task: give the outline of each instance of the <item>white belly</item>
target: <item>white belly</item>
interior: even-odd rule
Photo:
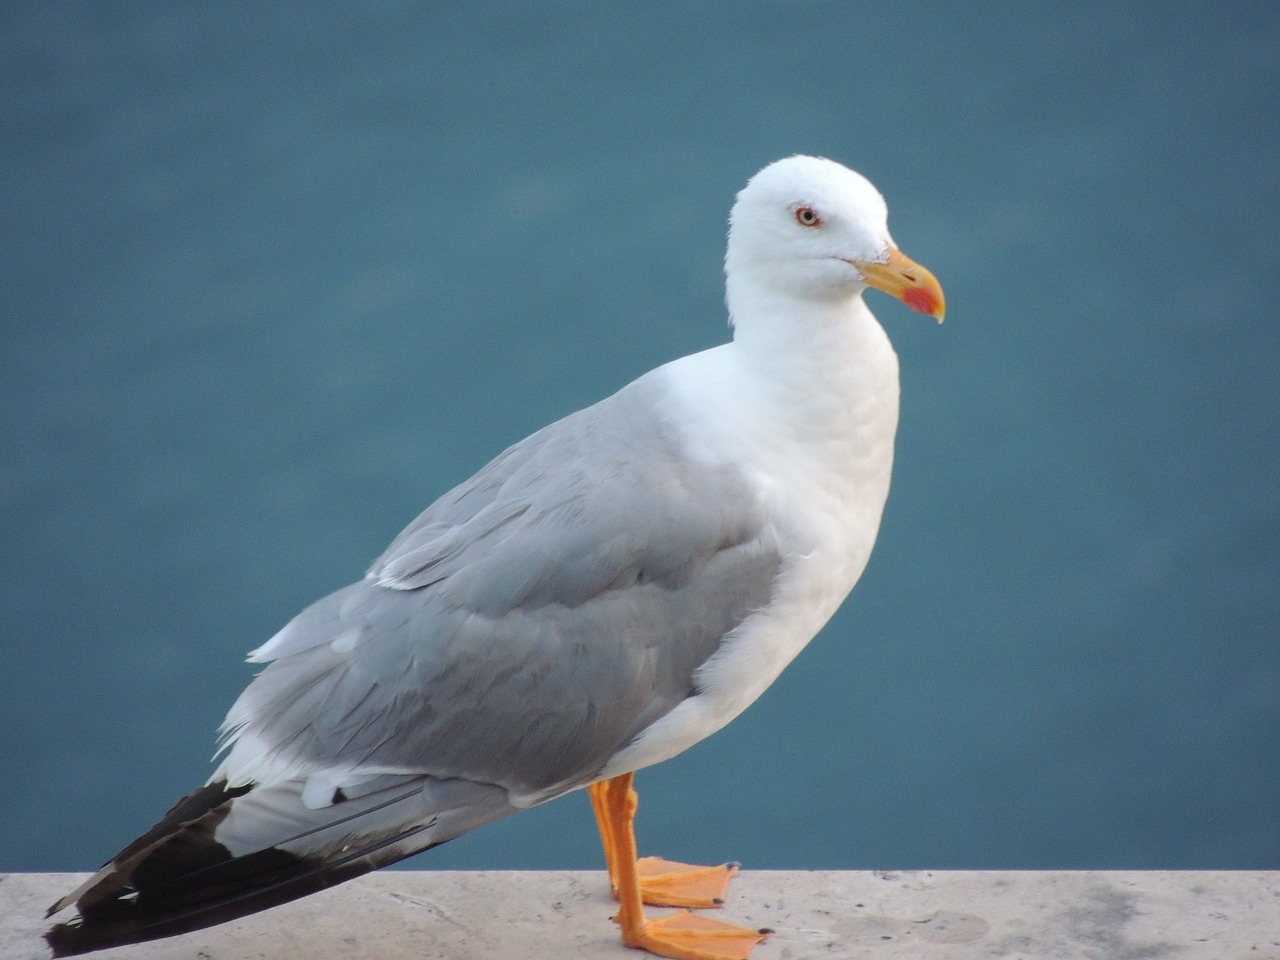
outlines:
[[[667,760],[723,727],[754,702],[834,614],[862,573],[871,554],[888,492],[897,420],[897,364],[880,327],[874,326],[876,385],[857,402],[814,412],[800,428],[792,421],[777,421],[766,408],[751,409],[753,400],[723,388],[725,355],[717,350],[675,363],[700,363],[699,376],[686,378],[673,394],[718,427],[712,435],[689,435],[689,456],[728,460],[756,475],[766,514],[771,517],[785,557],[772,602],[733,631],[695,675],[697,692],[656,721],[613,757],[601,775],[607,778]],[[699,422],[697,417],[677,413],[673,422]],[[767,456],[752,458],[755,450],[765,451]]]
[[[697,692],[643,731],[632,743],[615,755],[602,773],[603,779],[668,760],[728,724],[762,694],[835,612],[860,573],[865,557],[855,572],[844,563],[827,563],[812,555],[792,561],[780,576],[775,602],[766,610],[753,615],[727,637],[718,651],[696,672]]]

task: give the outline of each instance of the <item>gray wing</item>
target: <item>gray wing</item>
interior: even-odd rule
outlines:
[[[219,774],[247,781],[271,766],[290,776],[327,771],[339,781],[382,773],[417,773],[498,785],[521,794],[591,782],[613,754],[659,717],[696,691],[696,670],[740,622],[769,601],[782,556],[755,490],[734,470],[691,462],[655,408],[656,386],[645,377],[612,397],[533,434],[436,502],[403,531],[362,581],[335,592],[303,612],[253,657],[272,661],[231,710],[225,727],[233,743]]]

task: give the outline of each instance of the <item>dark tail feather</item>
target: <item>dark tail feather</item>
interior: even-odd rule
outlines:
[[[215,830],[226,818],[234,801],[252,791],[252,785],[228,788],[225,781],[208,785],[178,802],[158,824],[128,847],[81,887],[49,908],[50,916],[75,902],[80,916],[52,927],[45,937],[57,958],[179,934],[221,923],[319,891],[438,844],[413,837],[433,825],[428,821],[353,839],[338,852],[328,843],[313,855],[293,853],[274,845],[237,856],[215,838]],[[342,829],[349,837],[360,832],[343,826],[346,822],[421,795],[420,783],[349,816],[333,816],[321,825],[288,838],[294,847],[309,834]]]

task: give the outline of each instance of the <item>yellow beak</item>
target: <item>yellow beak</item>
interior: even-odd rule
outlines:
[[[931,272],[894,248],[890,248],[888,259],[881,263],[858,261],[849,261],[860,273],[867,284],[900,300],[915,311],[932,316],[940,323],[944,320],[945,298],[940,284]]]

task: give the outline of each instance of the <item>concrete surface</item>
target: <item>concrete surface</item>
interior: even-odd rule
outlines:
[[[746,871],[733,881],[722,917],[748,926],[770,926],[778,932],[754,952],[752,960],[800,960],[804,958],[976,960],[980,958],[1091,960],[1280,960],[1280,872],[886,872]],[[364,877],[320,894],[236,922],[171,939],[97,953],[102,960],[500,960],[563,960],[570,957],[633,960],[643,955],[621,947],[610,919],[613,908],[602,872],[387,872]],[[83,879],[77,874],[0,874],[0,959],[27,960],[48,955],[41,938],[44,908]]]

